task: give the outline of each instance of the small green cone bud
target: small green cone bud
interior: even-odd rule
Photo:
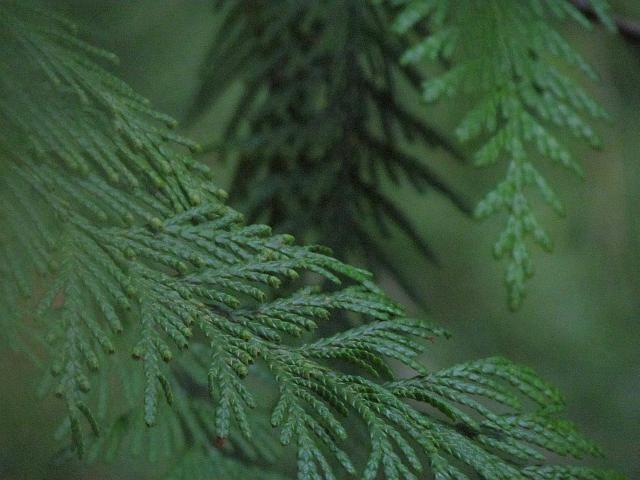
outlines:
[[[193,255],[191,258],[191,263],[195,266],[199,268],[203,267],[205,263],[204,259],[201,257],[197,255]]]
[[[143,348],[139,345],[138,345],[134,347],[132,351],[132,357],[137,360],[141,359],[143,355]]]
[[[129,298],[131,298],[135,297],[137,293],[137,289],[132,285],[131,284],[127,284],[125,287],[125,292]]]
[[[187,273],[188,271],[188,267],[186,263],[181,261],[180,261],[175,266],[179,273],[183,275]]]
[[[91,387],[90,383],[87,377],[83,375],[78,375],[77,380],[78,387],[82,392],[86,393],[90,391]]]
[[[171,351],[168,347],[164,347],[166,348],[162,348],[161,352],[161,356],[164,362],[169,362],[173,359],[173,355]]]
[[[248,373],[248,369],[245,365],[241,364],[239,364],[234,368],[237,374],[242,378],[246,377]]]
[[[157,232],[161,230],[163,226],[161,219],[157,217],[153,217],[149,222],[149,226],[153,231]]]
[[[114,345],[113,344],[110,340],[106,340],[104,344],[104,348],[107,354],[114,354],[116,350]]]
[[[167,187],[167,185],[165,181],[160,178],[156,176],[155,175],[152,179],[152,182],[154,186],[158,189],[163,189]]]
[[[89,369],[93,371],[97,371],[99,367],[99,364],[97,359],[95,356],[91,356],[87,358],[87,363],[89,367]]]
[[[216,195],[219,199],[223,200],[227,200],[228,198],[228,194],[225,190],[221,189],[219,189],[216,191]]]
[[[281,237],[284,243],[288,245],[292,244],[295,242],[295,238],[293,235],[287,234],[283,234]]]
[[[190,203],[194,206],[198,206],[202,203],[202,199],[200,195],[199,194],[194,192],[190,192],[189,195],[189,199]]]

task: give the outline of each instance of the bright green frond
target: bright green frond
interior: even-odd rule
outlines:
[[[439,0],[392,0],[399,10],[395,25],[398,32],[406,34],[417,25],[425,27],[430,35],[419,39],[403,54],[403,61],[409,64],[439,61],[449,66],[444,72],[424,82],[423,95],[428,102],[453,97],[466,101],[470,105],[456,129],[459,140],[476,145],[475,162],[477,166],[490,166],[502,161],[507,161],[507,176],[476,206],[477,218],[486,218],[503,211],[507,216],[506,224],[494,248],[494,256],[507,259],[505,279],[511,308],[518,309],[525,294],[525,282],[534,272],[529,245],[532,241],[548,252],[552,247],[551,239],[536,217],[531,196],[533,190],[560,215],[565,211],[558,197],[543,175],[536,159],[542,156],[582,177],[582,168],[567,144],[570,136],[595,148],[602,142],[589,122],[607,117],[605,112],[578,81],[579,76],[594,80],[597,76],[588,63],[557,30],[559,21],[572,20],[587,28],[592,25],[570,1],[527,1],[493,0],[474,2]],[[612,27],[607,1],[591,2],[602,22]]]

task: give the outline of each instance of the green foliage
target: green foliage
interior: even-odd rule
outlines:
[[[372,239],[372,226],[387,237],[395,233],[403,233],[426,258],[435,260],[434,252],[406,213],[393,202],[385,188],[390,184],[396,187],[408,184],[421,193],[431,188],[446,196],[461,210],[468,211],[466,204],[434,170],[407,147],[410,141],[421,150],[444,149],[455,158],[461,156],[454,146],[414,111],[420,93],[420,75],[413,67],[399,65],[399,55],[408,46],[392,32],[388,12],[366,0],[325,0],[317,2],[294,2],[286,0],[246,2],[233,0],[218,2],[222,19],[202,70],[202,84],[194,102],[193,117],[212,105],[224,86],[241,81],[244,90],[223,136],[222,153],[239,157],[231,189],[232,201],[253,220],[262,219],[277,228],[331,247],[341,259],[356,254],[370,269],[380,269],[392,274],[416,301],[422,301],[422,295],[413,291],[385,249],[385,243]]]
[[[545,157],[581,176],[583,170],[559,137],[559,132],[566,133],[594,147],[600,146],[600,139],[589,124],[587,117],[598,119],[606,117],[603,110],[566,70],[571,66],[581,75],[594,80],[596,75],[588,64],[555,29],[554,22],[570,19],[589,29],[590,21],[568,0],[555,1],[529,0],[518,2],[507,0],[493,0],[482,2],[455,2],[447,0],[391,0],[400,9],[395,22],[396,31],[409,35],[420,24],[430,35],[419,37],[403,56],[403,62],[410,64],[426,61],[441,61],[450,65],[445,72],[425,82],[423,92],[427,102],[447,97],[470,98],[470,106],[456,130],[459,140],[480,145],[475,154],[476,166],[490,166],[503,159],[508,161],[507,175],[478,205],[475,212],[478,218],[486,218],[502,211],[507,214],[506,225],[494,247],[495,257],[507,257],[506,280],[511,308],[518,309],[525,294],[524,283],[534,272],[529,246],[530,239],[548,252],[552,247],[551,239],[535,217],[528,191],[532,187],[560,215],[565,214],[561,202],[534,162],[536,156]],[[590,1],[603,23],[613,29],[606,0]]]
[[[278,461],[290,451],[296,454],[299,479],[332,479],[351,474],[364,479],[416,479],[425,468],[439,479],[616,479],[615,473],[554,462],[550,454],[579,458],[599,451],[558,416],[563,407],[559,394],[528,369],[501,359],[487,359],[433,372],[418,362],[428,340],[444,331],[404,316],[403,310],[371,283],[370,274],[337,261],[318,248],[294,245],[290,235],[274,235],[266,225],[245,225],[240,214],[224,204],[224,194],[210,182],[207,168],[195,161],[185,149],[198,148],[172,131],[175,122],[149,108],[148,103],[95,62],[112,56],[78,39],[70,22],[22,2],[0,2],[0,195],[1,337],[8,345],[27,349],[47,367],[41,393],[53,392],[62,399],[68,413],[58,432],[81,457],[107,459],[123,451],[146,453],[153,461],[163,456],[176,464],[166,478],[281,478]],[[351,316],[358,326],[323,338],[312,338],[310,333],[339,314]],[[409,379],[397,376],[391,362],[414,374]],[[352,448],[354,438],[365,448]],[[276,435],[282,446],[268,441]]]

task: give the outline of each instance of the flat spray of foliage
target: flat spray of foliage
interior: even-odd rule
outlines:
[[[510,307],[517,310],[525,294],[525,282],[534,272],[529,246],[530,239],[549,252],[553,246],[551,240],[536,218],[532,208],[529,190],[533,189],[560,215],[565,214],[561,202],[534,162],[539,157],[545,157],[581,176],[584,172],[558,135],[570,135],[597,148],[601,141],[588,122],[588,118],[601,119],[607,115],[567,70],[568,66],[591,80],[598,78],[592,69],[555,28],[557,21],[571,19],[586,28],[592,28],[589,21],[569,0],[490,0],[474,2],[445,0],[388,0],[401,11],[396,17],[396,31],[409,36],[419,24],[430,34],[419,38],[404,54],[403,61],[408,64],[439,61],[450,65],[443,74],[424,81],[424,99],[430,102],[448,97],[468,99],[472,104],[456,129],[459,140],[476,144],[475,163],[479,166],[489,166],[505,159],[508,163],[506,177],[476,206],[476,216],[484,219],[502,211],[508,215],[505,227],[494,247],[494,256],[507,259],[506,280]],[[607,0],[591,0],[591,5],[601,22],[611,29],[615,28],[609,15]]]
[[[417,479],[432,474],[438,479],[541,480],[621,478],[615,474],[554,459],[598,454],[598,450],[558,415],[564,407],[560,395],[530,370],[496,357],[432,371],[417,361],[427,339],[444,334],[439,328],[403,317],[403,310],[372,284],[369,273],[343,264],[314,247],[296,246],[289,235],[273,235],[266,225],[245,225],[240,214],[224,204],[224,193],[211,184],[207,169],[189,156],[195,145],[172,132],[175,122],[150,108],[147,101],[97,64],[113,60],[113,56],[78,39],[70,22],[20,1],[3,1],[0,5],[0,335],[1,344],[26,352],[47,371],[40,391],[54,393],[65,404],[67,414],[58,433],[83,458],[107,459],[124,450],[168,457],[175,463],[167,479],[291,479],[279,460],[295,452],[298,479],[364,478]],[[322,339],[309,334],[339,313],[359,319],[359,326]],[[414,372],[410,378],[397,378],[388,361]],[[334,287],[318,289],[318,276],[331,281]]]

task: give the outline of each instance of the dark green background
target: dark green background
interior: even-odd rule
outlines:
[[[420,197],[409,190],[394,191],[439,255],[442,265],[439,269],[419,259],[409,244],[388,244],[387,250],[395,253],[396,262],[425,293],[431,318],[447,327],[454,335],[452,340],[436,344],[424,360],[433,368],[464,360],[499,354],[531,366],[563,390],[568,401],[568,416],[604,448],[612,465],[634,478],[640,478],[640,46],[631,46],[598,28],[589,33],[568,26],[565,33],[602,76],[600,83],[587,86],[611,113],[611,122],[597,126],[605,141],[604,150],[595,152],[576,144],[572,146],[583,162],[587,176],[583,182],[544,161],[543,169],[564,201],[569,216],[560,220],[541,203],[537,209],[541,221],[548,227],[557,247],[552,255],[535,252],[536,275],[529,285],[529,295],[518,314],[507,311],[502,280],[502,265],[491,260],[491,246],[501,227],[501,217],[481,224],[465,217],[435,193]],[[120,55],[118,74],[151,100],[156,108],[182,119],[197,85],[197,69],[212,37],[217,19],[207,0],[176,0],[98,1],[68,0],[49,2],[77,20],[88,39]],[[0,354],[0,480],[72,478],[118,479],[155,477],[143,462],[80,469],[77,465],[53,465],[49,459],[56,446],[52,437],[59,406],[55,400],[35,402],[33,372],[24,358]],[[470,199],[477,201],[504,172],[505,164],[483,171],[468,165],[456,165],[438,152],[423,152],[426,160]],[[237,97],[237,89],[226,94],[203,120],[185,130],[187,134],[205,144],[216,138]],[[465,104],[424,106],[424,114],[445,131],[450,131]],[[635,0],[613,2],[617,13],[640,21],[640,3]],[[232,166],[219,163],[215,157],[206,157],[224,187]],[[390,280],[382,277],[378,281],[393,295],[405,301]]]

